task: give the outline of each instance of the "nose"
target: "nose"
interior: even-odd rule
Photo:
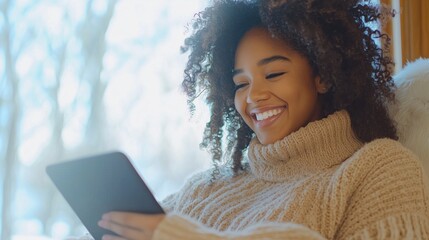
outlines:
[[[270,95],[269,94],[269,90],[265,85],[263,82],[257,81],[253,81],[253,82],[249,84],[249,86],[247,96],[247,103],[256,103],[268,99]]]

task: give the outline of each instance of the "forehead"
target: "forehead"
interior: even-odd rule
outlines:
[[[273,55],[291,55],[294,51],[290,48],[286,42],[280,39],[276,38],[271,35],[267,29],[258,27],[259,28],[253,28],[244,34],[239,43],[237,47],[235,57],[235,61],[236,65],[244,61],[257,60],[269,57]]]

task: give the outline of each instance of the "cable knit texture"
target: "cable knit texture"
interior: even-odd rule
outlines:
[[[387,139],[379,139],[363,145],[353,133],[348,112],[339,111],[321,120],[313,122],[275,143],[268,145],[261,145],[256,138],[249,145],[247,170],[235,176],[228,168],[221,168],[221,175],[214,183],[210,184],[211,170],[193,176],[178,193],[171,195],[163,201],[163,205],[168,214],[155,233],[155,239],[330,239],[429,239],[429,198],[426,177],[418,160],[411,152],[395,141]]]

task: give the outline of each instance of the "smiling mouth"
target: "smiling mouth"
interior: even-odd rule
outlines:
[[[253,119],[258,121],[262,121],[269,118],[277,115],[281,113],[284,110],[281,108],[277,108],[275,109],[274,109],[259,113],[255,113],[251,115]]]

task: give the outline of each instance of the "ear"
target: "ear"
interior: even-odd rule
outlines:
[[[326,82],[321,80],[320,76],[316,76],[314,80],[315,80],[315,84],[317,92],[321,94],[324,94],[328,92],[331,86],[331,84],[327,83]]]

